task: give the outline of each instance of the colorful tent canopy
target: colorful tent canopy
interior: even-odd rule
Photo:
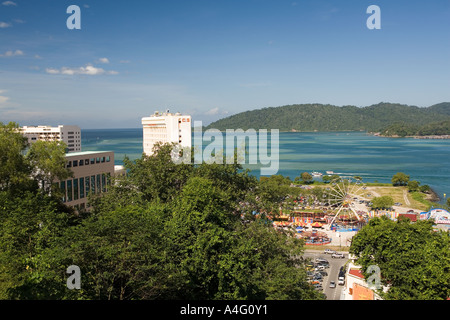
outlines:
[[[318,222],[313,223],[311,226],[314,227],[322,227],[322,224]]]

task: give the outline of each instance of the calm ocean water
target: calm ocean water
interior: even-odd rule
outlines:
[[[293,179],[303,172],[318,171],[324,173],[329,170],[342,175],[357,175],[363,177],[365,182],[390,182],[391,177],[398,172],[409,174],[411,179],[420,181],[422,185],[427,183],[443,199],[443,193],[450,195],[450,140],[427,140],[404,138],[387,138],[371,136],[363,132],[325,132],[309,133],[287,132],[280,134],[280,163],[278,173]],[[82,129],[82,151],[115,151],[115,164],[121,164],[125,155],[132,159],[140,158],[142,151],[142,129],[138,128],[131,129]],[[248,166],[254,175],[259,176],[259,169],[255,166]]]

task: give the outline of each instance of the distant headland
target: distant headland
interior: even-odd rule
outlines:
[[[206,129],[212,128],[221,130],[232,129],[278,129],[283,132],[319,132],[342,131],[364,131],[378,133],[382,136],[402,136],[425,137],[450,135],[450,102],[445,102],[427,107],[421,107],[385,102],[364,107],[350,106],[338,106],[327,104],[298,104],[275,107],[270,107],[242,112],[216,121],[208,125]]]

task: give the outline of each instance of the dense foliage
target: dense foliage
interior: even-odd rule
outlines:
[[[388,196],[382,196],[378,197],[374,197],[372,200],[372,204],[371,207],[374,209],[387,209],[391,208],[394,204],[394,201],[392,197]]]
[[[0,299],[263,299],[321,299],[319,293],[308,283],[302,255],[304,242],[289,235],[275,230],[264,215],[257,219],[253,213],[277,208],[286,195],[285,180],[277,184],[273,178],[261,183],[237,165],[175,165],[170,161],[171,145],[158,145],[153,156],[145,156],[135,161],[125,160],[128,175],[115,180],[108,193],[90,196],[92,211],[77,214],[60,202],[57,194],[42,191],[42,182],[61,173],[55,172],[53,164],[44,161],[43,157],[59,159],[58,148],[49,148],[47,153],[38,145],[33,154],[24,152],[26,145],[17,132],[2,124],[2,137],[11,143],[1,143],[2,154],[8,154],[0,162],[2,174],[0,197]],[[65,271],[72,265],[79,266],[81,273],[81,289],[67,289],[66,282],[69,276]],[[33,175],[33,164],[45,164],[48,171],[43,175]]]
[[[395,123],[382,130],[381,135],[394,137],[419,136],[444,135],[450,135],[450,120],[445,120],[443,121],[434,122],[423,125],[419,125],[410,123]]]
[[[207,128],[215,128],[221,130],[240,128],[246,130],[251,128],[256,129],[278,129],[282,131],[355,131],[360,130],[374,132],[378,132],[392,124],[400,122],[422,126],[431,123],[450,119],[450,104],[443,104],[426,108],[390,103],[380,103],[375,105],[365,107],[347,106],[340,107],[332,105],[314,104],[300,104],[266,108],[244,112],[224,118],[210,124]]]
[[[358,257],[356,261],[361,267],[366,278],[370,277],[372,273],[367,273],[369,266],[374,265],[379,266],[381,273],[381,283],[387,288],[387,292],[381,291],[377,292],[385,299],[398,300],[444,300],[450,297],[450,233],[442,231],[434,232],[431,221],[418,221],[412,224],[408,218],[402,218],[397,221],[393,221],[386,217],[373,219],[353,237],[350,252]]]

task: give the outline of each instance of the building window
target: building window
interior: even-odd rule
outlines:
[[[85,196],[85,187],[84,178],[81,178],[79,179],[80,183],[79,182],[80,190],[80,199],[83,199]]]
[[[62,197],[62,201],[65,202],[66,202],[66,181],[61,181],[60,184],[60,189],[63,195]]]
[[[109,156],[107,157],[106,158],[106,162],[110,162],[110,156]]]
[[[71,168],[72,167],[72,163],[73,162],[69,161],[67,163],[67,168]]]
[[[85,165],[89,165],[89,159],[85,159],[84,162],[85,160]]]
[[[76,160],[74,161],[73,162],[73,167],[77,167],[78,165],[78,161]]]
[[[100,163],[100,157],[97,157],[96,159],[96,163]]]
[[[97,193],[100,193],[101,191],[101,176],[100,174],[96,174],[98,175],[95,177],[97,177],[96,181],[97,185],[96,189]]]
[[[90,160],[90,164],[95,164],[95,158],[91,158]]]
[[[95,183],[95,177],[93,174],[91,177],[91,193],[95,193],[96,192]]]
[[[101,163],[105,163],[105,157],[102,157],[101,159]]]
[[[73,182],[74,196],[74,200],[78,200],[79,198],[79,181],[78,179],[74,179]]]
[[[89,176],[85,178],[85,188],[86,196],[88,196],[90,191],[90,178]]]
[[[102,175],[102,192],[106,192],[106,175],[104,172]]]
[[[72,180],[67,180],[67,201],[70,202],[73,200],[73,193],[72,184]]]
[[[84,160],[79,160],[79,166],[83,166],[84,164]]]

